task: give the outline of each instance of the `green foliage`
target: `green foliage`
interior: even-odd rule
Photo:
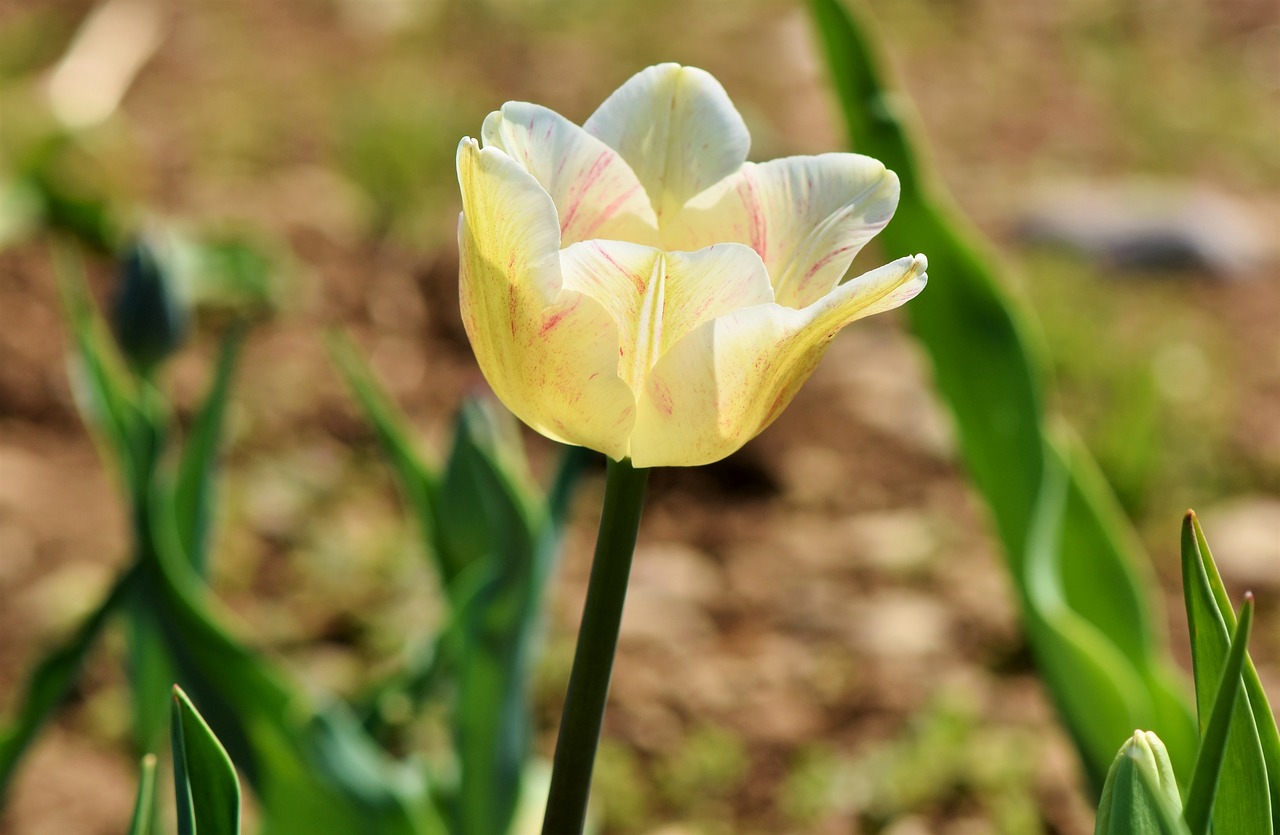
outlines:
[[[528,683],[545,584],[553,567],[570,495],[587,459],[580,449],[567,454],[547,497],[541,495],[528,472],[513,419],[494,408],[469,403],[461,412],[449,457],[442,467],[430,467],[412,447],[404,422],[353,352],[334,349],[392,460],[445,587],[452,612],[445,629],[405,670],[378,686],[360,712],[336,700],[314,699],[270,661],[247,647],[229,629],[204,585],[223,425],[245,326],[233,324],[224,337],[213,378],[182,443],[155,377],[132,370],[89,299],[75,258],[59,249],[57,263],[72,338],[76,393],[87,422],[120,472],[133,526],[133,560],[104,602],[68,642],[36,668],[15,719],[0,732],[0,792],[43,722],[67,695],[97,635],[114,615],[126,618],[137,745],[146,752],[157,748],[174,678],[202,705],[203,719],[180,694],[172,718],[179,782],[191,778],[190,804],[178,799],[185,831],[230,832],[237,829],[227,781],[217,776],[220,761],[235,761],[260,801],[262,832],[279,835],[325,831],[375,832],[390,835],[482,835],[506,831],[515,816],[539,807],[546,780],[525,783],[530,757]],[[448,695],[457,758],[456,781],[436,780],[419,761],[395,761],[382,746],[387,725],[381,709],[399,699],[419,710],[430,696]],[[201,808],[223,811],[213,824],[200,823]],[[141,810],[135,827],[151,825]]]
[[[891,255],[922,251],[930,257],[930,287],[907,307],[913,327],[932,360],[935,380],[955,419],[962,453],[974,482],[985,497],[1006,553],[1032,648],[1095,789],[1100,788],[1117,743],[1137,727],[1154,727],[1167,744],[1177,773],[1187,778],[1195,744],[1194,722],[1166,651],[1158,619],[1145,593],[1131,536],[1112,497],[1085,451],[1072,438],[1050,431],[1043,404],[1044,386],[1023,314],[1004,292],[990,256],[936,183],[911,129],[906,102],[886,82],[883,64],[862,15],[851,15],[838,0],[813,0],[812,5],[854,149],[879,158],[898,173],[903,188],[897,216],[879,237]]]
[[[240,835],[240,786],[234,767],[224,748],[182,690],[175,686],[173,693],[173,708],[171,718],[171,739],[179,835]]]
[[[458,762],[458,786],[442,794],[456,833],[506,832],[519,803],[531,739],[529,689],[534,638],[540,622],[542,599],[558,547],[570,493],[587,459],[581,448],[567,451],[547,499],[539,495],[526,468],[515,422],[507,412],[476,402],[465,404],[458,418],[452,447],[441,471],[430,469],[411,441],[405,417],[393,406],[347,338],[336,336],[330,342],[331,353],[372,425],[395,474],[402,494],[418,522],[451,608],[451,619],[431,651],[418,656],[417,663],[369,694],[369,726],[376,731],[383,725],[378,709],[405,696],[417,707],[443,678],[454,683],[450,720]]]
[[[1280,775],[1272,764],[1277,763],[1276,726],[1270,707],[1242,643],[1247,638],[1253,603],[1249,597],[1237,621],[1195,515],[1188,513],[1182,529],[1182,557],[1183,579],[1202,741],[1202,749],[1187,801],[1188,822],[1196,833],[1205,830],[1199,825],[1212,808],[1213,829],[1218,832],[1250,832],[1267,833],[1275,831],[1277,785]]]
[[[1103,789],[1095,830],[1098,835],[1129,833],[1136,835],[1207,835],[1211,833],[1273,833],[1275,771],[1269,767],[1267,750],[1274,755],[1275,722],[1247,655],[1254,608],[1252,594],[1246,594],[1238,619],[1231,607],[1195,516],[1188,512],[1182,531],[1183,580],[1200,718],[1200,744],[1183,805],[1166,750],[1156,734],[1137,730],[1115,759]]]

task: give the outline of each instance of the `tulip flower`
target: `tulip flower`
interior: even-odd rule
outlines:
[[[736,451],[776,419],[814,369],[837,331],[856,319],[899,306],[924,289],[925,256],[908,256],[841,284],[854,256],[890,219],[897,205],[899,180],[878,161],[856,154],[827,154],[748,164],[749,132],[718,81],[702,70],[664,63],[639,72],[608,98],[581,128],[541,105],[511,102],[486,118],[479,141],[462,139],[456,161],[464,208],[459,222],[460,290],[463,321],[481,369],[499,398],[523,421],[550,438],[604,452],[610,458],[599,534],[553,764],[543,835],[578,835],[582,830],[648,471],[655,466],[692,466],[714,462]]]
[[[856,319],[899,306],[924,289],[925,256],[909,256],[840,283],[856,253],[891,219],[898,199],[898,178],[878,161],[848,152],[786,158],[758,164],[746,162],[751,137],[720,83],[703,70],[664,63],[641,71],[610,96],[582,127],[540,105],[511,101],[485,119],[480,140],[463,139],[456,158],[463,205],[459,227],[461,308],[465,327],[480,366],[496,395],[523,421],[549,438],[594,449],[637,467],[701,465],[726,457],[767,427],[790,402],[840,329]]]

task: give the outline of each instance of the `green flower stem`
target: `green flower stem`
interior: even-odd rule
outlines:
[[[633,468],[629,460],[618,462],[609,459],[603,510],[586,600],[555,753],[547,806],[542,831],[543,835],[579,835],[583,831],[595,756],[598,746],[632,560],[643,504],[648,470]]]

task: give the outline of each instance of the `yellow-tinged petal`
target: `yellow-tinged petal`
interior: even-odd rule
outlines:
[[[562,246],[595,238],[624,240],[656,245],[658,241],[657,223],[647,195],[635,174],[619,154],[603,142],[550,109],[530,103],[509,102],[486,118],[482,130],[483,145],[502,150],[535,177],[554,202],[558,215]]]
[[[899,185],[896,175],[875,159],[857,154],[833,153],[815,156],[783,158],[760,164],[746,163],[738,173],[691,200],[663,230],[664,245],[670,248],[694,248],[720,241],[736,241],[751,246],[766,263],[778,304],[802,309],[823,297],[838,284],[858,251],[888,223],[898,203]]]
[[[677,213],[686,201],[736,171],[746,159],[751,139],[743,120],[719,82],[703,70],[671,63],[646,68],[613,93],[584,124],[584,129],[620,153],[635,172],[651,200],[660,228]]]
[[[531,175],[500,150],[479,148],[474,140],[464,139],[459,148],[457,166],[463,204],[459,227],[461,315],[479,365],[494,392],[512,412],[531,427],[554,439],[599,450],[617,459],[624,458],[635,409],[633,392],[617,375],[618,330],[609,311],[591,297],[561,286],[558,222],[550,197]]]
[[[630,455],[636,467],[701,465],[728,456],[769,425],[789,403],[816,366],[834,335],[851,321],[901,305],[921,291],[927,280],[924,256],[906,257],[845,283],[809,307],[799,310],[772,303],[743,308],[704,323],[671,347],[648,375],[639,403],[630,445]]]
[[[714,245],[695,252],[663,252],[655,248],[622,242],[594,240],[570,246],[561,253],[565,288],[576,290],[599,301],[612,315],[619,331],[618,374],[639,395],[646,376],[667,350],[703,323],[741,307],[771,302],[773,297],[765,267],[756,253],[748,247],[733,243]]]

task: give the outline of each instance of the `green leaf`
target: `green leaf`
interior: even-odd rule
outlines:
[[[1005,551],[1036,661],[1046,674],[1063,719],[1074,738],[1095,789],[1100,788],[1118,742],[1134,727],[1154,728],[1166,742],[1179,774],[1189,774],[1195,743],[1194,722],[1167,655],[1160,618],[1143,586],[1133,538],[1085,452],[1072,442],[1061,442],[1047,430],[1044,386],[1027,316],[1008,296],[993,265],[998,262],[943,191],[913,135],[909,102],[887,82],[883,59],[860,6],[852,14],[840,0],[810,0],[853,149],[880,159],[898,174],[902,188],[898,212],[878,238],[890,257],[923,251],[930,258],[930,287],[905,307],[914,330],[932,360],[935,383],[954,416],[959,444],[969,473],[986,500]],[[1100,711],[1076,691],[1085,681],[1107,707]],[[1061,498],[1041,495],[1058,478],[1066,479]],[[1042,542],[1047,529],[1057,542]],[[1046,529],[1045,518],[1060,520]],[[1107,686],[1107,677],[1123,686]]]
[[[100,317],[89,298],[81,263],[72,249],[60,245],[53,250],[55,270],[65,313],[73,340],[72,382],[78,405],[90,429],[100,433],[122,473],[126,488],[136,497],[146,490],[146,467],[154,456],[154,442],[146,418],[138,383],[128,371]]]
[[[1213,830],[1222,833],[1273,833],[1268,774],[1257,729],[1247,692],[1230,703],[1231,714],[1220,778],[1212,804]],[[1196,696],[1202,739],[1207,742],[1221,681],[1230,661],[1232,644],[1230,632],[1211,586],[1195,533],[1192,517],[1188,513],[1182,528],[1182,562],[1183,584],[1191,643]],[[1188,816],[1188,822],[1196,832],[1197,820]],[[1203,768],[1197,763],[1197,774]],[[1188,808],[1193,806],[1189,797]]]
[[[129,835],[150,835],[155,815],[155,781],[157,760],[155,754],[147,754],[141,759],[139,785],[134,811],[129,830]]]
[[[1274,831],[1280,831],[1280,737],[1272,709],[1250,656],[1246,653],[1243,677],[1245,692],[1253,715],[1266,765]],[[1188,511],[1188,518],[1194,533],[1201,560],[1219,612],[1228,628],[1232,630],[1236,629],[1236,618],[1204,533],[1194,512]]]
[[[5,793],[21,758],[45,721],[66,697],[98,635],[110,617],[128,597],[136,577],[136,571],[130,569],[117,580],[103,601],[66,642],[44,656],[27,681],[17,714],[0,732],[0,798]]]
[[[124,616],[127,647],[127,671],[131,692],[130,697],[133,725],[133,738],[136,749],[141,752],[157,752],[160,748],[170,712],[171,690],[174,679],[173,669],[167,650],[156,627],[151,605],[145,594],[138,593],[143,585],[139,584]]]
[[[1184,811],[1184,819],[1194,835],[1207,835],[1219,785],[1219,781],[1226,755],[1229,733],[1236,710],[1241,689],[1241,675],[1252,623],[1253,597],[1247,593],[1236,630],[1233,635],[1202,740]]]
[[[171,734],[179,835],[240,835],[240,789],[234,766],[222,745],[183,691],[175,686],[173,692],[173,706]]]
[[[206,568],[209,533],[216,484],[217,460],[233,371],[246,331],[238,327],[232,329],[223,339],[213,383],[193,423],[184,447],[178,471],[174,499],[177,533],[179,541],[197,573],[203,576]]]

